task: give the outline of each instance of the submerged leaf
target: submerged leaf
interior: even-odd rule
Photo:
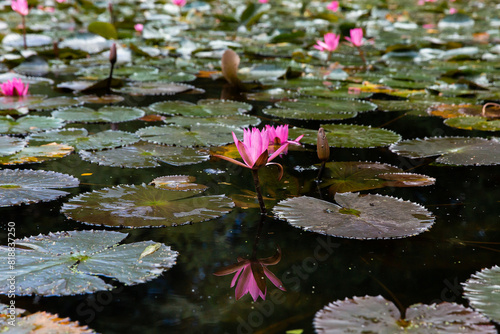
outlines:
[[[288,199],[280,202],[273,210],[278,218],[288,221],[292,226],[318,233],[340,237],[359,239],[377,239],[402,238],[416,235],[426,231],[433,225],[434,219],[431,213],[418,204],[391,197],[378,195],[361,195],[357,193],[338,193],[334,196],[337,204],[310,197],[305,196]]]
[[[133,228],[148,227],[174,226],[205,221],[219,217],[231,211],[234,205],[232,201],[224,195],[196,196],[200,191],[175,191],[159,189],[151,186],[122,185],[88,193],[81,194],[71,199],[63,205],[61,211],[69,218],[89,224],[96,225]]]
[[[156,243],[149,241],[118,245],[128,234],[106,231],[70,231],[44,235],[40,235],[16,240],[16,295],[30,295],[34,294],[46,296],[84,294],[114,288],[109,284],[104,282],[99,276],[112,277],[125,284],[130,285],[146,282],[159,276],[164,270],[173,267],[178,252],[172,251],[169,246],[161,245],[160,249],[140,259],[141,254],[149,246]],[[8,280],[10,273],[7,259],[8,247],[0,245],[0,293],[6,294],[9,290]]]

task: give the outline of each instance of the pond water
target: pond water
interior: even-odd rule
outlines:
[[[150,240],[169,246],[179,253],[176,264],[158,277],[145,283],[128,286],[107,278],[117,288],[92,294],[58,297],[16,296],[16,306],[32,312],[45,311],[67,317],[100,333],[284,333],[295,329],[312,334],[314,315],[330,302],[358,296],[382,296],[402,309],[417,303],[426,304],[452,302],[469,306],[461,285],[475,272],[498,265],[500,201],[500,176],[497,166],[466,166],[435,164],[435,157],[412,159],[391,152],[387,145],[373,148],[331,148],[330,162],[366,161],[390,164],[407,172],[426,175],[436,179],[435,184],[421,187],[385,187],[361,190],[362,194],[381,194],[420,204],[431,212],[436,220],[430,230],[414,236],[397,239],[373,240],[345,239],[302,230],[276,218],[272,209],[282,199],[305,195],[333,202],[333,194],[313,181],[317,177],[319,160],[314,144],[290,148],[289,153],[275,160],[284,167],[285,175],[281,182],[276,181],[277,169],[273,165],[260,170],[261,182],[268,212],[267,216],[260,216],[251,171],[216,158],[192,165],[176,166],[163,163],[153,168],[124,168],[103,166],[83,160],[77,153],[40,163],[4,167],[52,171],[73,175],[81,181],[78,187],[65,189],[70,195],[47,202],[1,208],[0,239],[6,241],[9,222],[15,222],[16,238],[74,230],[110,230],[128,233],[125,244]],[[232,211],[215,219],[183,226],[129,229],[85,225],[67,217],[59,210],[73,196],[114,186],[149,184],[153,179],[168,175],[188,175],[196,177],[196,183],[208,186],[205,194],[230,196],[236,204]],[[250,114],[262,120],[259,126],[284,124],[316,131],[323,124],[335,123],[365,125],[395,131],[403,140],[419,138],[455,136],[488,138],[498,132],[456,129],[445,125],[441,117],[427,117],[425,110],[413,114],[403,107],[388,110],[381,106],[375,111],[360,113],[354,118],[332,121],[302,120],[271,117],[262,111],[275,101],[247,99],[243,93],[230,98],[252,104]],[[233,275],[215,276],[215,272],[253,254],[258,258],[273,257],[278,247],[281,252],[281,260],[269,268],[282,282],[286,291],[281,291],[267,280],[267,299],[254,302],[248,294],[236,301],[234,287],[230,287]],[[225,81],[200,77],[188,83],[202,90],[189,94],[134,97],[123,93],[125,100],[115,105],[145,109],[155,102],[183,100],[195,103],[203,99],[220,99],[225,87]],[[329,80],[340,86],[358,85],[365,80],[386,78],[392,63],[376,64],[382,48],[369,47],[369,61],[377,65],[370,71],[364,73],[354,51],[342,53],[331,60],[349,63],[349,79]],[[85,127],[91,134],[112,129],[132,132],[150,126],[160,126],[165,123],[135,120],[123,123],[70,124],[65,127]],[[474,63],[485,65],[480,60],[460,55],[456,63],[443,61],[427,68],[435,75],[446,70],[449,81],[454,78],[451,70],[463,65],[462,74],[467,77]],[[479,98],[470,91],[446,101],[450,104],[465,102],[480,105],[486,101],[497,101],[499,57],[494,60],[495,74],[490,78],[492,98]],[[50,97],[75,95],[44,84],[34,84],[31,94],[44,94]],[[421,100],[436,101],[450,92],[427,87],[427,92],[420,92]],[[396,94],[379,91],[369,97],[373,101],[404,100]],[[394,66],[416,76],[413,62],[397,59]],[[75,80],[76,74],[45,74],[56,83]],[[313,60],[314,75],[328,73],[324,58]],[[216,57],[202,63],[211,69],[219,69]],[[449,45],[458,41],[433,42],[442,49],[454,48]],[[343,13],[355,12],[356,4],[351,4]],[[385,31],[378,35],[386,45],[390,36],[384,36]],[[0,302],[9,303],[7,296],[1,295]],[[377,18],[374,14],[367,22],[375,23]],[[457,2],[466,12],[468,4]],[[103,105],[86,104],[96,110]],[[50,116],[50,110],[36,114]],[[427,86],[429,78],[420,78]],[[430,16],[436,13],[426,7]],[[469,91],[474,84],[467,82]],[[245,59],[248,66],[252,59]]]

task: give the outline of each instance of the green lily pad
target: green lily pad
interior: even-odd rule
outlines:
[[[468,28],[473,26],[474,24],[474,20],[469,16],[465,14],[461,13],[454,13],[456,14],[447,15],[439,21],[438,26],[440,28],[449,28],[453,29]]]
[[[0,116],[0,133],[11,134],[25,134],[32,133],[59,128],[64,125],[64,120],[58,118],[41,116],[33,116],[29,115],[15,119],[10,116]]]
[[[326,306],[315,314],[314,326],[318,334],[342,334],[347,332],[355,334],[370,333],[412,333],[417,334],[440,333],[450,333],[491,334],[496,333],[494,326],[484,317],[480,314],[459,304],[446,302],[431,305],[419,304],[412,305],[404,311],[406,319],[401,319],[400,312],[393,302],[387,300],[380,296],[366,296],[364,297],[353,297],[352,299],[338,300]]]
[[[89,33],[94,33],[103,37],[107,39],[118,39],[118,34],[114,25],[108,22],[104,22],[96,21],[97,22],[93,22],[88,25],[87,29]]]
[[[373,111],[378,107],[374,104],[369,102],[356,100],[344,99],[344,100],[312,98],[301,98],[297,99],[293,99],[278,102],[274,105],[281,108],[286,108],[303,110],[307,110],[311,113],[327,112],[348,113],[353,113]]]
[[[0,157],[11,155],[16,153],[20,151],[27,145],[27,141],[23,140],[24,139],[15,138],[7,136],[0,136]]]
[[[142,185],[138,186],[132,185],[121,185],[78,195],[63,205],[61,211],[69,218],[83,223],[104,226],[137,228],[150,227],[174,226],[201,222],[217,218],[231,211],[234,205],[230,199],[223,195],[197,196],[200,191],[175,191],[159,189],[152,186]]]
[[[170,175],[168,176],[164,176],[155,178],[155,179],[149,183],[153,185],[157,188],[169,190],[184,191],[195,191],[202,192],[209,188],[204,185],[193,183],[196,179],[194,176],[180,175]]]
[[[447,119],[443,123],[451,127],[467,130],[495,131],[500,131],[500,120],[495,120],[489,119],[485,117],[476,117],[459,117]]]
[[[62,96],[61,97],[57,97],[46,99],[42,101],[37,103],[33,103],[28,106],[30,110],[42,111],[46,111],[61,108],[65,108],[83,104],[75,98]]]
[[[260,118],[253,116],[244,114],[240,115],[235,115],[220,117],[206,117],[193,119],[192,117],[187,117],[179,116],[166,118],[164,121],[165,123],[182,127],[189,127],[194,124],[198,125],[201,124],[205,125],[209,124],[216,125],[224,125],[230,127],[244,128],[247,127],[254,127],[258,126],[261,122]]]
[[[401,238],[417,235],[428,230],[433,224],[434,218],[430,212],[418,204],[387,196],[369,194],[364,196],[357,193],[338,193],[334,196],[337,204],[306,196],[292,198],[280,202],[274,207],[273,211],[278,218],[288,221],[293,226],[317,233],[346,238],[363,239],[378,239]]]
[[[113,95],[107,94],[109,95],[96,96],[98,95],[86,95],[78,97],[78,100],[85,103],[102,104],[109,104],[121,102],[124,100],[124,97],[117,95]]]
[[[357,112],[347,112],[325,111],[327,110],[312,112],[308,109],[279,108],[266,108],[261,111],[265,114],[270,116],[288,119],[309,120],[336,120],[347,119],[352,118],[357,116]]]
[[[71,231],[53,233],[16,240],[16,286],[15,295],[30,295],[55,296],[81,294],[104,290],[111,290],[113,286],[103,281],[99,276],[112,277],[127,285],[133,285],[149,281],[157,277],[165,270],[170,268],[174,265],[178,253],[163,244],[154,252],[144,257],[139,258],[146,248],[157,244],[152,241],[148,241],[118,245],[128,234],[108,231]],[[0,261],[0,293],[5,294],[9,291],[8,279],[10,274],[7,258],[9,248],[1,245],[0,252],[3,254]]]
[[[50,201],[69,194],[63,191],[51,189],[52,188],[64,188],[77,187],[79,184],[79,180],[72,176],[65,174],[50,171],[36,170],[4,169],[0,171],[0,207],[5,207],[15,205],[37,203],[41,201]]]
[[[498,323],[500,323],[500,310],[498,306],[500,303],[500,295],[499,291],[500,281],[500,267],[495,266],[491,268],[486,268],[474,274],[464,283],[462,283],[464,290],[464,295],[469,301],[470,306],[480,313],[485,315],[489,318]]]
[[[155,103],[149,106],[150,109],[157,113],[164,115],[169,115],[173,116],[176,115],[196,117],[204,117],[227,116],[242,114],[251,110],[252,106],[248,103],[225,100],[217,100],[213,99],[211,100],[202,100],[198,101],[197,105],[183,101],[167,101]]]
[[[233,128],[222,125],[205,124],[195,125],[191,126],[190,130],[181,127],[173,126],[151,127],[140,129],[135,133],[144,140],[158,144],[173,145],[187,147],[200,146],[204,147],[213,146],[221,146],[230,143],[234,141],[231,132],[241,136],[243,132],[241,129]]]
[[[30,146],[26,147],[22,150],[12,155],[0,157],[0,165],[8,165],[23,164],[40,163],[45,161],[63,157],[68,155],[75,149],[71,146],[64,145],[53,143],[39,146]]]
[[[195,89],[195,87],[190,85],[180,83],[146,82],[135,82],[129,83],[126,86],[119,89],[114,89],[113,91],[118,93],[131,95],[133,96],[156,95],[172,95],[181,93],[189,91]]]
[[[370,92],[363,92],[359,90],[355,90],[344,87],[336,89],[330,89],[323,87],[306,87],[299,90],[301,95],[305,95],[312,96],[320,98],[325,98],[348,99],[362,99],[371,97],[374,94]]]
[[[161,162],[176,166],[181,166],[194,164],[209,160],[210,156],[207,150],[183,147],[174,147],[140,142],[130,146],[102,151],[97,152],[81,151],[79,153],[82,159],[93,163],[97,163],[104,166],[132,168],[148,168],[161,166]]]
[[[196,80],[196,75],[189,73],[175,71],[171,71],[163,72],[159,73],[151,73],[153,74],[138,72],[140,73],[134,73],[127,78],[133,81],[166,82],[190,82]]]
[[[468,116],[477,116],[481,115],[482,109],[482,105],[458,104],[459,105],[454,104],[450,105],[446,104],[441,104],[434,106],[430,107],[427,111],[429,115],[442,117],[446,119],[450,118]]]
[[[383,146],[387,146],[397,142],[401,139],[401,136],[389,130],[378,128],[371,128],[370,126],[335,124],[320,125],[324,128],[328,140],[329,146],[334,147],[359,148],[367,148]],[[293,128],[289,130],[290,137],[294,137],[304,133],[304,138],[300,141],[305,144],[317,145],[317,131],[299,128]]]
[[[139,141],[141,139],[134,134],[127,132],[110,130],[99,132],[89,136],[87,130],[83,128],[69,128],[34,134],[29,137],[30,144],[35,145],[47,144],[53,142],[64,144],[75,147],[76,150],[100,150],[119,147],[133,144]]]
[[[359,191],[380,188],[388,186],[397,187],[421,186],[434,184],[435,179],[429,177],[424,175],[404,173],[402,169],[386,164],[375,162],[326,162],[321,184],[320,182],[320,188],[329,187],[330,193],[338,193]]]
[[[69,122],[82,122],[93,123],[102,122],[119,123],[137,119],[144,116],[145,112],[141,109],[137,108],[118,106],[106,106],[96,110],[86,107],[70,108],[57,110],[52,112],[52,116],[60,118]]]
[[[125,79],[129,79],[132,75],[139,74],[147,76],[158,74],[159,71],[158,68],[151,66],[130,65],[126,66],[118,66],[114,69],[113,74],[113,78]],[[82,79],[99,80],[103,80],[108,78],[110,69],[107,65],[103,66],[98,66],[89,68],[85,68],[81,70],[78,74],[84,78]],[[153,79],[148,80],[153,82]]]
[[[389,149],[393,152],[405,157],[414,158],[423,158],[437,156],[436,162],[445,164],[469,166],[474,165],[495,165],[500,164],[500,142],[496,140],[489,140],[481,138],[451,137],[436,137],[432,138],[408,140],[389,146]]]
[[[48,36],[41,34],[26,34],[26,43],[27,47],[36,47],[50,45],[53,43],[52,38]],[[24,44],[23,39],[23,35],[17,34],[9,34],[4,36],[2,40],[2,45],[22,49]]]
[[[107,40],[103,37],[92,33],[80,33],[73,36],[65,39],[59,44],[59,48],[68,48],[76,50],[80,50],[91,54],[95,54],[103,51],[109,49],[111,42]]]

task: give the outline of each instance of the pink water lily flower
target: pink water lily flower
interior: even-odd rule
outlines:
[[[11,8],[15,11],[19,13],[21,15],[25,16],[29,13],[29,9],[27,0],[12,0],[11,4]]]
[[[135,31],[140,32],[138,33],[142,32],[144,27],[143,24],[137,23],[139,24],[135,24],[134,27]]]
[[[10,81],[5,82],[0,85],[0,91],[3,95],[8,96],[25,96],[28,94],[28,90],[29,84],[24,85],[24,84],[21,79],[20,79],[15,78]]]
[[[333,12],[337,12],[337,11],[339,7],[339,2],[337,1],[332,1],[332,2],[328,4],[327,9],[333,11]]]
[[[59,3],[63,3],[67,1],[66,0],[55,0]]]
[[[172,2],[175,6],[176,5],[180,7],[182,7],[186,4],[187,0],[172,0]]]
[[[333,33],[328,33],[324,35],[324,42],[319,40],[318,40],[316,45],[314,45],[314,48],[318,49],[320,51],[325,51],[332,52],[338,47],[340,36]]]
[[[359,47],[363,45],[363,32],[362,28],[355,28],[350,30],[350,37],[345,37],[345,39],[352,43],[355,47]]]
[[[249,292],[255,302],[260,297],[265,301],[267,290],[265,276],[278,288],[283,291],[286,291],[282,283],[266,266],[277,264],[281,259],[281,252],[278,247],[277,253],[272,257],[261,259],[244,259],[240,257],[237,258],[238,262],[237,263],[226,267],[214,273],[217,276],[230,275],[228,274],[236,273],[231,282],[231,287],[234,287],[237,281],[235,292],[236,301]]]

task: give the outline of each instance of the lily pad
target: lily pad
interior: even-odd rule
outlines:
[[[429,115],[442,117],[447,119],[450,118],[468,116],[477,116],[481,115],[483,109],[482,105],[477,105],[463,104],[455,105],[441,104],[439,105],[430,107],[427,111]]]
[[[86,107],[70,108],[57,110],[52,112],[52,116],[60,118],[69,122],[84,122],[93,123],[102,122],[119,123],[137,119],[144,116],[145,112],[141,109],[137,108],[118,106],[106,106],[96,110]]]
[[[172,95],[181,93],[189,91],[196,88],[193,86],[180,83],[174,83],[152,82],[134,82],[132,83],[128,83],[126,86],[119,89],[114,89],[115,92],[134,96],[155,95]]]
[[[405,319],[401,319],[399,310],[392,302],[385,299],[381,296],[366,296],[336,301],[326,306],[315,315],[314,326],[318,334],[341,334],[349,332],[354,334],[371,333],[413,333],[417,334],[440,333],[471,333],[483,333],[492,334],[497,332],[494,327],[486,318],[470,309],[458,304],[445,302],[438,304],[427,305],[423,304],[414,304],[405,310]]]
[[[371,97],[374,94],[370,92],[363,92],[358,89],[349,89],[348,87],[344,87],[336,89],[330,89],[323,87],[306,87],[299,90],[301,95],[305,95],[312,96],[320,98],[325,98],[348,99],[362,99]]]
[[[347,119],[352,118],[357,116],[357,112],[347,112],[325,111],[327,110],[312,112],[309,108],[305,109],[283,108],[266,108],[261,111],[265,114],[270,116],[288,119],[309,120],[336,120]]]
[[[230,199],[223,195],[197,196],[200,191],[176,191],[159,189],[152,186],[142,185],[138,186],[132,185],[122,185],[78,195],[64,204],[61,210],[68,218],[88,224],[104,226],[136,228],[174,226],[201,222],[217,218],[231,211],[234,205]]]
[[[383,146],[388,146],[401,140],[401,136],[389,130],[378,128],[373,128],[369,126],[336,124],[326,124],[320,126],[324,128],[328,142],[331,147],[362,148],[369,148]],[[291,137],[298,136],[303,133],[305,137],[300,141],[305,144],[317,145],[317,131],[299,128],[292,128],[289,132]]]
[[[15,154],[7,156],[0,157],[0,165],[8,165],[23,164],[40,163],[45,161],[63,157],[68,155],[75,149],[71,146],[63,145],[61,144],[51,143],[46,145],[36,146],[29,146],[20,151]]]
[[[8,96],[0,96],[0,111],[9,111],[8,114],[12,113],[17,114],[22,113],[26,114],[30,106],[38,104],[43,101],[46,97],[43,95],[29,95],[24,97]],[[7,114],[4,112],[0,113],[3,114]]]
[[[65,38],[59,45],[60,48],[69,48],[86,52],[92,54],[98,53],[103,51],[107,49],[111,46],[111,42],[107,40],[103,37],[95,34],[89,33],[81,33],[68,38]]]
[[[134,134],[128,132],[109,130],[97,133],[89,136],[87,130],[83,128],[69,128],[34,134],[29,137],[30,144],[35,145],[47,144],[53,142],[64,144],[75,147],[78,150],[100,150],[119,147],[133,144],[139,141],[141,139]]]
[[[29,115],[15,119],[10,116],[0,116],[0,133],[11,134],[23,134],[32,133],[59,128],[64,125],[64,120],[58,118],[41,116],[33,116]]]
[[[158,144],[173,145],[187,147],[200,146],[204,147],[225,145],[234,141],[231,132],[241,136],[243,132],[242,130],[221,125],[206,124],[195,125],[191,126],[190,130],[181,127],[173,126],[151,127],[140,129],[135,133],[144,140]]]
[[[492,131],[500,131],[500,120],[493,120],[486,117],[481,117],[458,117],[447,119],[443,122],[448,126],[460,129],[469,130]]]
[[[50,171],[38,170],[34,170],[4,169],[0,171],[0,207],[4,207],[21,204],[21,203],[28,204],[37,203],[41,201],[50,201],[66,195],[69,193],[63,191],[51,189],[52,188],[64,188],[77,187],[79,184],[79,180],[72,176],[65,174]]]
[[[209,160],[210,156],[207,150],[183,147],[174,147],[140,142],[133,145],[125,147],[96,152],[82,151],[79,152],[81,159],[104,166],[134,168],[149,168],[161,166],[161,162],[176,166],[181,166],[194,164]]]
[[[157,113],[164,115],[169,115],[173,116],[176,115],[196,117],[203,117],[226,116],[241,114],[250,111],[252,107],[251,105],[246,103],[226,100],[202,100],[198,101],[197,105],[183,101],[167,101],[155,103],[149,106],[150,109]]]
[[[27,144],[27,143],[24,139],[15,138],[7,136],[0,136],[0,157],[11,155],[16,153],[23,149]]]
[[[481,138],[451,137],[435,137],[432,138],[408,140],[389,146],[391,151],[405,157],[414,158],[423,158],[437,156],[436,162],[445,164],[469,166],[473,165],[477,166],[484,165],[495,165],[500,164],[500,142],[496,140],[489,140]]]
[[[26,34],[26,43],[27,47],[37,47],[41,46],[50,45],[53,43],[52,39],[48,36],[41,34]],[[22,49],[24,44],[23,39],[23,35],[15,34],[9,34],[4,36],[2,40],[2,45]]]
[[[196,179],[194,176],[178,175],[170,175],[156,178],[149,183],[156,187],[161,189],[183,191],[192,190],[202,192],[209,188],[204,185],[193,183]]]
[[[15,240],[16,250],[16,295],[31,295],[54,296],[82,294],[103,290],[111,290],[113,286],[103,281],[99,276],[112,277],[127,285],[133,285],[149,281],[159,276],[163,271],[172,267],[178,254],[169,247],[162,244],[155,252],[140,258],[145,249],[157,243],[149,241],[117,245],[128,235],[124,233],[105,231],[70,231],[53,233]],[[7,258],[9,248],[1,245],[0,276],[0,293],[7,294],[9,290],[8,280],[10,273]]]
[[[202,124],[223,125],[231,127],[243,128],[248,127],[254,127],[258,126],[261,122],[260,118],[253,116],[244,114],[240,115],[236,115],[220,117],[206,117],[193,119],[192,117],[188,117],[178,116],[166,118],[164,121],[165,123],[174,125],[182,127],[189,127],[195,124],[197,125]]]
[[[495,266],[491,268],[486,268],[479,272],[477,272],[469,278],[466,282],[462,284],[464,288],[464,295],[469,301],[470,306],[480,313],[485,315],[489,318],[498,323],[500,323],[500,309],[498,306],[500,303],[500,294],[499,290],[500,282],[500,267]]]
[[[334,196],[337,204],[310,197],[305,196],[288,199],[280,202],[273,210],[278,218],[286,220],[293,226],[317,233],[347,238],[362,239],[378,239],[401,238],[417,235],[428,230],[433,224],[434,218],[430,212],[418,204],[387,196],[369,194],[364,196],[357,193],[338,193]]]
[[[85,103],[102,104],[108,104],[122,102],[124,99],[124,97],[117,95],[104,95],[100,96],[94,95],[86,95],[78,97],[78,100]]]
[[[61,97],[57,97],[46,99],[42,101],[37,103],[33,103],[29,105],[29,109],[31,110],[44,111],[62,108],[70,107],[78,105],[82,103],[75,98],[62,96]]]

